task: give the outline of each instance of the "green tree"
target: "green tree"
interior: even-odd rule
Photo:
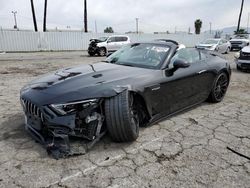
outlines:
[[[106,29],[104,29],[104,33],[114,33],[113,28],[111,27],[106,27]]]
[[[234,34],[247,34],[247,31],[246,30],[241,28],[241,29],[234,31]]]
[[[195,28],[195,32],[196,34],[200,34],[201,29],[202,25],[202,21],[199,19],[198,19],[194,22]]]

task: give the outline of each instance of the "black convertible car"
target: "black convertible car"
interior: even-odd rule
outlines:
[[[123,142],[136,140],[139,134],[139,126],[144,126],[148,125],[198,104],[207,100],[215,103],[221,101],[225,95],[230,80],[231,70],[228,62],[215,54],[205,51],[189,48],[180,48],[177,42],[166,40],[160,40],[152,42],[136,43],[125,46],[111,55],[104,61],[98,63],[83,65],[78,67],[62,69],[35,80],[22,88],[20,96],[21,101],[25,114],[26,128],[36,140],[45,145],[48,150],[57,158],[72,154],[69,142],[69,137],[79,137],[89,141],[86,146],[88,149],[107,132],[114,141]]]

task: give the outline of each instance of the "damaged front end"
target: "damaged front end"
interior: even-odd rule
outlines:
[[[106,129],[103,123],[104,121],[104,116],[102,107],[103,99],[93,99],[73,102],[60,104],[54,104],[43,106],[39,106],[35,104],[29,99],[21,98],[21,103],[25,113],[25,125],[26,129],[31,135],[35,140],[42,144],[53,157],[57,159],[62,158],[73,155],[85,154],[106,132]],[[77,138],[81,138],[81,143],[79,147],[72,146],[71,140],[75,140]]]

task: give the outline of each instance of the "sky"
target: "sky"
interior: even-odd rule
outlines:
[[[119,32],[136,31],[136,23],[135,18],[139,18],[139,30],[146,33],[159,32],[188,31],[189,26],[192,32],[194,32],[194,21],[197,19],[201,19],[203,23],[202,26],[202,31],[209,30],[209,23],[211,22],[212,26],[212,30],[217,29],[221,29],[225,27],[236,26],[240,9],[241,0],[87,0],[88,14],[88,28],[90,31],[95,32],[95,21],[97,26],[97,32],[102,32],[107,26],[111,26],[115,32]],[[71,29],[83,29],[83,0],[48,0],[47,19],[47,29]],[[17,11],[17,24],[19,29],[33,29],[32,13],[31,12],[30,0],[0,0],[0,27],[5,28],[13,28],[14,24],[14,19],[12,11]],[[42,31],[43,18],[44,0],[33,0],[35,7],[36,16],[39,30]],[[250,11],[250,0],[245,0],[241,23],[243,27],[247,27],[248,14]]]

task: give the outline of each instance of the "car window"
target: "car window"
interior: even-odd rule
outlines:
[[[127,41],[129,39],[126,37],[121,37],[122,39],[122,41]]]
[[[114,37],[116,38],[116,42],[120,42],[127,41],[127,37]]]
[[[219,42],[220,45],[224,43],[223,42],[221,39]]]
[[[137,67],[150,68],[155,69],[161,65],[164,60],[165,60],[170,48],[167,46],[158,44],[142,43],[136,43],[131,45],[127,45],[123,47],[108,57],[106,60],[107,61],[111,63],[123,65],[133,66]]]
[[[174,61],[177,59],[181,59],[186,61],[191,64],[194,63],[198,62],[200,59],[200,55],[198,50],[189,48],[185,48],[178,50],[172,58],[169,65],[169,68],[172,68],[173,66]]]
[[[115,42],[116,41],[115,37],[110,37],[108,41],[111,42]]]

